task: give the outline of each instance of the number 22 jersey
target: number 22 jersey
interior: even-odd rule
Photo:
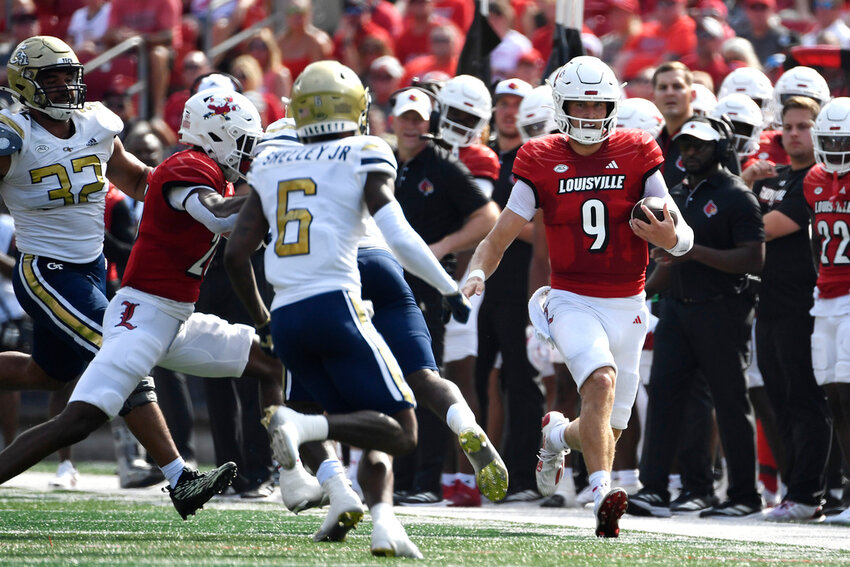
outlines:
[[[643,292],[648,255],[647,243],[635,235],[629,225],[631,209],[643,196],[645,180],[663,164],[663,156],[658,145],[648,133],[639,130],[617,129],[591,156],[582,156],[573,151],[565,135],[557,134],[531,139],[520,147],[513,168],[514,175],[529,184],[534,191],[538,209],[542,209],[550,255],[552,287],[591,297],[629,297]]]

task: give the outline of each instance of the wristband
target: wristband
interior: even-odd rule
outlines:
[[[472,278],[476,278],[474,277],[480,278],[483,282],[486,278],[485,274],[482,269],[473,269],[475,270],[471,270],[467,278],[467,281]]]

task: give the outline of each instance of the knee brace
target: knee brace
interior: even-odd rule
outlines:
[[[157,399],[153,377],[147,376],[141,380],[127,399],[119,412],[119,416],[125,416],[134,409],[149,403],[156,403]]]

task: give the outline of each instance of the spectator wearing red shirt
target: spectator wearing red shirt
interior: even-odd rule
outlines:
[[[723,25],[714,18],[704,17],[698,22],[696,34],[698,41],[696,50],[679,59],[693,71],[704,71],[710,75],[714,84],[719,85],[730,71],[729,67],[721,52],[721,48],[725,39]]]
[[[459,41],[455,26],[448,23],[432,29],[429,41],[430,50],[431,54],[414,58],[404,66],[405,73],[400,86],[407,86],[411,84],[414,77],[422,77],[428,73],[438,71],[453,77],[457,66],[459,51]]]
[[[391,54],[394,54],[395,46],[393,39],[387,31],[372,20],[372,11],[368,0],[344,0],[344,13],[333,39],[334,43],[333,58],[355,70],[361,69],[359,49],[362,43],[368,38],[380,41],[389,47]]]
[[[659,0],[656,4],[655,16],[644,23],[642,32],[624,45],[622,55],[616,65],[619,76],[633,76],[642,68],[657,65],[665,61],[676,60],[692,52],[696,47],[696,22],[686,14],[685,0]]]
[[[475,3],[467,0],[434,0],[435,8],[435,12],[439,15],[451,21],[460,30],[464,33],[468,30],[474,17],[475,9]]]
[[[148,0],[144,2],[113,2],[110,16],[109,29],[104,38],[107,45],[115,45],[131,37],[142,35],[149,49],[150,74],[149,72],[150,112],[155,117],[162,118],[168,87],[171,60],[174,53],[182,47],[181,23],[182,5],[180,0]]]
[[[395,56],[403,65],[417,56],[429,54],[428,46],[431,31],[434,27],[448,23],[446,19],[436,14],[434,10],[434,0],[408,0],[402,31],[396,42]]]
[[[175,141],[181,125],[184,106],[191,95],[190,89],[197,78],[212,71],[211,63],[205,54],[200,51],[191,51],[184,56],[181,65],[181,71],[182,89],[175,92],[169,96],[164,105],[163,118],[171,131]]]

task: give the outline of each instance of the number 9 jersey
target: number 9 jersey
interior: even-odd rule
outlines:
[[[103,248],[105,197],[108,188],[106,165],[112,154],[115,136],[124,128],[121,119],[99,102],[93,102],[72,113],[74,133],[67,139],[57,138],[31,120],[28,111],[16,112],[0,111],[2,125],[15,131],[23,141],[21,150],[10,155],[10,166],[6,175],[0,178],[0,192],[15,220],[17,248],[23,253],[44,256],[79,264],[91,262],[101,254]]]
[[[555,134],[529,140],[520,147],[513,168],[514,175],[532,187],[538,208],[542,209],[550,255],[552,287],[591,297],[629,297],[643,292],[648,255],[647,243],[634,234],[629,225],[631,208],[643,196],[645,180],[663,164],[663,156],[657,143],[647,132],[623,128],[614,132],[593,155],[581,156],[572,150],[565,135]]]
[[[365,231],[365,221],[369,214],[364,201],[363,189],[367,175],[372,172],[386,173],[395,178],[397,167],[392,151],[384,140],[373,136],[351,136],[297,147],[270,148],[255,158],[248,176],[248,181],[260,198],[264,214],[270,227],[271,239],[265,253],[266,279],[276,288],[271,310],[322,293],[344,289],[360,297],[360,281],[357,263],[357,246]]]

